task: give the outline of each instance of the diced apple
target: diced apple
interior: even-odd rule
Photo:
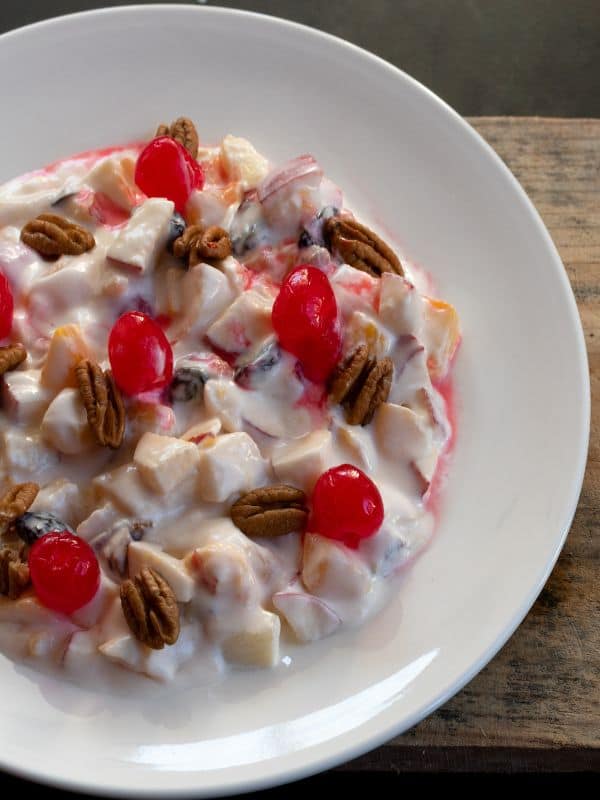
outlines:
[[[93,480],[94,487],[101,498],[107,499],[126,512],[137,518],[142,519],[148,515],[150,509],[156,509],[157,495],[150,490],[142,479],[138,469],[134,464],[126,464],[110,472],[101,474]]]
[[[133,174],[133,160],[129,157],[110,156],[97,162],[84,179],[84,183],[95,191],[104,193],[116,206],[130,212],[136,202],[137,191],[135,186],[132,182]]]
[[[80,488],[74,483],[63,478],[59,478],[41,488],[29,510],[34,511],[49,511],[69,525],[75,527],[81,519],[83,512],[84,504]]]
[[[216,417],[221,421],[223,429],[229,433],[241,431],[243,426],[242,409],[243,400],[241,390],[233,381],[225,379],[210,379],[204,386],[204,402],[207,412]]]
[[[372,578],[369,569],[357,553],[338,543],[313,533],[305,534],[303,551],[302,582],[309,591],[320,596],[342,599],[357,599],[367,594],[371,587]]]
[[[296,592],[281,592],[273,595],[272,601],[275,608],[283,616],[297,638],[301,642],[309,642],[321,639],[333,633],[341,624],[341,619],[327,604],[313,595]]]
[[[0,598],[0,622],[6,622],[29,626],[50,627],[58,622],[63,622],[67,625],[69,624],[65,618],[48,609],[41,604],[35,595],[31,594],[24,594],[16,600],[12,601],[5,598]]]
[[[346,455],[347,460],[364,470],[371,472],[375,469],[378,462],[378,455],[373,442],[373,438],[369,430],[360,426],[346,424],[339,416],[333,418],[336,443]]]
[[[110,528],[122,515],[109,500],[102,505],[91,512],[91,514],[78,525],[76,531],[78,536],[89,542],[97,536]]]
[[[229,230],[243,194],[239,184],[230,184],[223,189],[216,185],[207,185],[201,190],[193,190],[189,199],[186,210],[186,215],[189,222],[195,224],[200,224],[205,227],[216,225]]]
[[[385,273],[381,276],[379,310],[379,317],[383,324],[397,336],[413,335],[418,336],[422,326],[423,303],[422,298],[414,285],[403,277],[393,273]]]
[[[43,483],[45,477],[49,470],[56,467],[59,461],[59,457],[56,451],[48,446],[39,435],[28,435],[17,429],[8,429],[1,436],[2,445],[0,449],[6,471],[13,482],[18,482],[34,480],[39,483]]]
[[[222,425],[221,420],[217,417],[213,417],[209,419],[194,425],[185,432],[181,437],[183,439],[198,444],[203,441],[217,436],[221,431]]]
[[[164,436],[149,432],[143,435],[139,441],[135,451],[133,460],[137,466],[142,478],[150,488],[161,494],[167,494],[177,485],[183,482],[197,469],[200,459],[199,450],[195,444],[174,437]]]
[[[126,436],[135,443],[145,432],[150,432],[163,435],[168,435],[174,432],[176,425],[176,418],[173,410],[170,406],[159,403],[155,403],[132,400],[129,404]]]
[[[451,361],[460,341],[460,331],[459,318],[455,308],[450,304],[440,300],[425,297],[425,302],[423,306],[424,318],[423,338],[425,343],[428,357],[427,361],[432,379],[437,380],[442,379],[448,371]]]
[[[256,289],[250,289],[237,297],[218,319],[208,328],[207,335],[211,343],[224,351],[234,353],[243,353],[264,340],[273,332],[271,320],[271,313],[273,302],[273,296],[268,292]]]
[[[418,460],[428,456],[433,446],[431,430],[427,425],[423,417],[406,407],[389,403],[382,403],[377,410],[374,419],[374,427],[378,445],[382,452],[396,461],[406,462]]]
[[[252,592],[255,582],[253,572],[248,557],[248,553],[242,548],[231,542],[221,541],[214,541],[192,551],[185,559],[190,571],[201,589],[228,606],[238,605],[244,607],[250,603]]]
[[[32,658],[55,661],[61,660],[67,647],[71,635],[71,631],[63,626],[54,625],[51,629],[45,630],[38,630],[31,633],[28,639],[27,646],[27,655]]]
[[[41,372],[41,384],[57,392],[64,388],[77,386],[75,371],[77,365],[82,359],[90,357],[88,347],[79,326],[74,324],[68,324],[55,329],[51,339],[46,359]]]
[[[140,274],[144,274],[154,269],[160,253],[164,248],[168,238],[170,222],[174,209],[174,205],[172,201],[161,198],[148,198],[133,213],[129,221],[121,230],[107,251],[107,257],[124,267]]]
[[[75,673],[89,669],[91,661],[97,653],[97,642],[95,633],[85,630],[76,632],[70,637],[63,659],[63,665],[66,669]]]
[[[39,420],[51,400],[52,395],[51,391],[40,384],[40,370],[15,370],[5,373],[2,379],[2,407],[6,414],[13,422],[31,424]]]
[[[258,184],[267,174],[269,170],[269,163],[263,156],[259,154],[250,142],[244,138],[227,135],[221,142],[221,161],[230,180],[240,182],[244,191],[255,188]]]
[[[219,269],[227,276],[230,286],[236,295],[241,294],[246,288],[246,268],[232,256],[228,256],[219,263]]]
[[[260,609],[251,619],[245,629],[226,638],[222,644],[222,651],[225,659],[229,662],[241,665],[260,667],[273,667],[277,665],[279,658],[280,619],[276,614]]]
[[[198,646],[200,639],[198,625],[187,625],[182,628],[177,642],[160,650],[153,650],[144,645],[129,634],[108,640],[98,647],[99,652],[111,661],[135,672],[145,674],[152,678],[162,681],[168,681],[173,679],[181,665],[192,657]]]
[[[86,451],[94,446],[94,438],[88,423],[86,412],[78,389],[66,388],[59,392],[49,406],[43,418],[40,429],[43,438],[53,447],[60,452],[69,455],[76,455]]]
[[[415,336],[409,336],[399,341],[394,349],[392,356],[394,363],[394,380],[388,397],[389,402],[399,405],[404,404],[411,405],[414,400],[423,387],[431,387],[431,381],[426,361],[426,354],[424,346]]]
[[[311,491],[318,477],[326,468],[326,463],[330,453],[332,437],[330,431],[324,429],[314,431],[303,437],[277,447],[273,452],[271,460],[276,477],[284,483],[289,483],[306,491]]]
[[[376,307],[379,289],[380,280],[348,265],[342,263],[331,277],[331,284],[335,294],[338,306],[346,318],[355,311],[361,311],[373,314]],[[310,258],[311,263],[318,265],[321,259],[326,266],[330,263],[331,257],[328,251],[322,252],[321,247]]]
[[[228,307],[235,295],[227,277],[219,270],[207,264],[197,264],[186,272],[181,284],[182,307],[179,319],[175,321],[172,327],[172,338],[180,338],[185,335],[203,336],[213,321]]]
[[[262,485],[266,479],[267,462],[263,459],[256,444],[250,436],[242,431],[218,436],[211,446],[200,450],[199,479],[200,497],[209,502],[222,502],[234,494],[246,491]]]
[[[101,618],[105,615],[117,596],[119,591],[117,584],[109,578],[106,574],[102,573],[99,587],[93,598],[85,605],[72,614],[70,618],[78,627],[89,629],[98,623]]]
[[[183,561],[175,558],[161,550],[159,546],[149,543],[132,541],[128,548],[128,566],[130,578],[139,574],[144,567],[150,567],[160,574],[171,586],[178,602],[185,603],[191,601],[194,591],[194,580],[188,571]]]

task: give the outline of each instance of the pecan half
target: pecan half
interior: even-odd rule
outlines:
[[[102,446],[107,446],[112,449],[116,449],[122,444],[125,428],[125,409],[122,397],[117,387],[110,371],[103,371],[97,363],[84,359],[76,366],[76,376],[80,393],[86,412],[89,426],[93,432],[98,443]]]
[[[187,227],[183,234],[173,242],[173,253],[177,258],[187,259],[188,266],[192,267],[204,261],[221,260],[232,254],[232,245],[228,232],[218,226],[211,226],[205,229],[199,225],[193,225]]]
[[[38,494],[39,488],[38,484],[31,482],[16,484],[9,489],[0,500],[0,533],[4,533],[12,523],[26,512],[33,502]]]
[[[12,600],[17,599],[20,595],[28,586],[30,582],[30,574],[28,564],[22,560],[21,554],[15,550],[7,547],[0,548],[0,594],[7,596]]]
[[[0,347],[0,375],[15,368],[23,362],[27,356],[27,352],[25,348],[22,344],[12,344],[6,346]]]
[[[325,221],[323,229],[326,243],[331,251],[337,251],[344,262],[375,277],[379,277],[385,272],[391,272],[403,275],[403,269],[399,259],[389,246],[376,234],[366,226],[350,218],[338,216],[334,216]]]
[[[391,388],[393,373],[393,363],[390,358],[370,359],[367,346],[363,344],[358,347],[343,363],[336,368],[329,381],[330,398],[333,402],[343,404],[346,410],[346,419],[349,424],[365,426],[370,423],[378,406],[387,400]]]
[[[168,582],[153,569],[146,567],[132,580],[127,580],[121,584],[120,591],[122,610],[129,627],[137,639],[153,649],[162,649],[165,644],[172,645],[177,641],[180,630],[179,609],[174,593]]]
[[[179,142],[188,152],[194,160],[197,156],[199,143],[199,139],[197,131],[193,121],[186,117],[180,117],[173,122],[170,126],[163,124],[158,126],[155,136],[169,136]]]
[[[40,215],[26,224],[21,231],[21,241],[38,252],[43,256],[49,258],[54,258],[64,255],[79,255],[95,247],[95,240],[91,233],[80,226],[58,215],[46,213]]]
[[[286,485],[279,485],[270,487],[260,488],[246,493],[233,504],[230,511],[231,518],[235,525],[248,536],[269,537],[281,536],[289,533],[303,530],[306,525],[308,514],[305,493],[299,489]]]

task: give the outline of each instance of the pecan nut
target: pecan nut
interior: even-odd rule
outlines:
[[[221,260],[232,254],[232,245],[228,232],[218,226],[211,226],[206,229],[199,225],[191,225],[186,228],[183,234],[173,242],[173,253],[177,258],[187,259],[189,268],[204,261]]]
[[[350,218],[338,216],[334,216],[325,221],[323,229],[326,243],[331,251],[336,251],[346,263],[375,277],[379,277],[385,272],[395,273],[400,275],[404,274],[401,262],[391,248],[376,234],[366,226]]]
[[[76,376],[80,393],[86,412],[89,425],[98,443],[102,446],[106,446],[112,449],[116,449],[122,444],[125,428],[125,409],[122,397],[117,387],[110,371],[103,371],[97,363],[84,359],[76,366]]]
[[[27,358],[27,351],[23,345],[18,343],[0,347],[0,375],[17,367]]]
[[[162,649],[165,644],[172,645],[177,641],[180,630],[179,608],[173,590],[167,581],[153,569],[146,567],[137,576],[122,583],[120,589],[120,596],[123,613],[129,627],[137,639],[153,649]]]
[[[92,249],[95,245],[94,237],[86,230],[80,226],[58,215],[45,213],[27,223],[21,231],[21,241],[45,257],[54,258],[64,255],[80,255]]]
[[[186,117],[180,117],[173,122],[170,126],[163,124],[158,126],[155,136],[169,136],[179,142],[188,152],[192,158],[196,159],[199,145],[199,137],[193,121]]]
[[[387,400],[391,388],[393,375],[393,361],[387,357],[380,360],[370,358],[367,346],[363,344],[358,347],[343,363],[336,368],[330,379],[329,386],[330,398],[333,402],[342,404],[346,411],[346,419],[349,424],[366,426],[371,422],[378,407]]]
[[[30,584],[30,574],[28,564],[22,559],[22,555],[15,550],[8,547],[4,547],[0,549],[0,594],[6,596],[12,600],[16,600]]]
[[[267,537],[273,537],[285,535],[292,532],[302,531],[306,526],[308,514],[305,493],[297,488],[286,485],[279,485],[270,487],[260,488],[246,493],[233,504],[230,511],[231,518],[235,525],[248,536]]]
[[[0,533],[4,533],[13,522],[27,511],[37,496],[39,489],[38,484],[31,482],[16,484],[9,489],[0,500]]]

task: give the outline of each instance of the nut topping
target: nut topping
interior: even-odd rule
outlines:
[[[0,594],[6,596],[12,600],[17,599],[30,583],[30,574],[28,565],[22,558],[22,554],[8,547],[4,547],[0,549]]]
[[[352,425],[369,425],[379,405],[387,400],[391,388],[393,373],[393,362],[389,357],[379,360],[369,358],[369,352],[366,345],[361,345],[334,371],[329,384],[330,398],[332,402],[342,404],[346,410],[346,421]]]
[[[325,221],[323,228],[326,243],[331,251],[337,251],[342,258],[344,262],[375,277],[379,277],[385,272],[391,272],[404,275],[402,266],[398,258],[389,246],[376,234],[366,226],[350,218],[338,216],[334,216]]]
[[[188,152],[192,158],[196,159],[198,151],[199,141],[198,133],[194,124],[188,117],[180,117],[173,122],[170,126],[163,124],[158,126],[155,136],[169,136],[179,142]]]
[[[0,375],[15,368],[19,365],[26,359],[27,355],[25,347],[21,344],[12,344],[6,346],[0,347]]]
[[[127,580],[121,584],[120,591],[122,610],[129,627],[139,641],[154,649],[162,649],[165,644],[172,645],[177,641],[180,630],[179,609],[174,593],[168,582],[153,569],[146,567],[132,580]]]
[[[94,237],[86,230],[80,226],[58,215],[46,213],[40,215],[26,224],[21,231],[21,241],[47,258],[56,258],[62,255],[80,255],[92,249],[95,245]]]
[[[123,400],[110,371],[103,371],[97,363],[84,359],[78,365],[76,369],[76,375],[81,397],[85,407],[89,425],[99,445],[115,449],[119,448],[123,440],[125,428],[125,410]]]
[[[4,533],[13,522],[24,514],[34,501],[39,491],[39,486],[35,483],[29,482],[14,485],[8,490],[0,500],[0,533]]]
[[[292,532],[301,531],[305,528],[308,516],[305,493],[297,488],[286,485],[281,485],[256,489],[245,494],[236,501],[231,508],[230,515],[234,524],[248,536],[267,537],[281,536]]]
[[[232,254],[232,247],[229,235],[224,229],[218,226],[211,226],[206,229],[199,225],[192,225],[187,227],[183,234],[173,242],[173,253],[177,258],[187,259],[189,268],[204,261],[221,260]]]

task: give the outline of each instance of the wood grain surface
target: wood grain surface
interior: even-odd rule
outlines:
[[[546,771],[551,772],[600,771],[600,276],[600,120],[485,117],[469,120],[505,161],[537,207],[563,259],[579,308],[588,349],[592,389],[592,422],[588,464],[578,508],[566,545],[550,578],[529,615],[498,655],[467,687],[433,715],[402,736],[339,769],[350,770],[480,772]]]

